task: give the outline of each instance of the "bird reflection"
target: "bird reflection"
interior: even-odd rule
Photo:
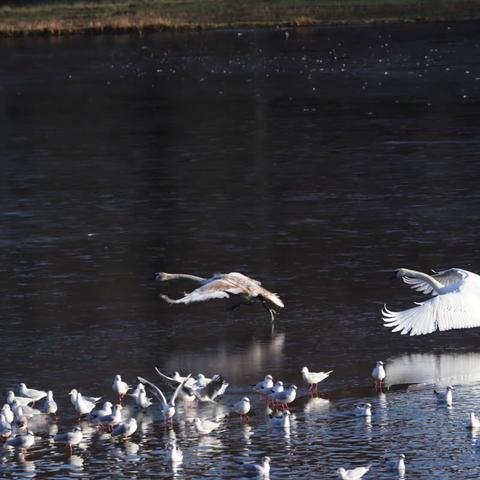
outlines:
[[[26,473],[30,473],[34,472],[36,468],[35,465],[34,461],[27,460],[25,455],[23,452],[19,451],[15,453],[15,461],[21,466],[23,471]]]
[[[318,397],[312,397],[305,403],[304,410],[305,413],[323,413],[330,408],[330,400]]]
[[[164,366],[165,370],[170,371],[178,370],[181,371],[187,371],[216,372],[221,364],[222,374],[232,382],[240,383],[247,373],[256,373],[263,374],[265,365],[269,365],[274,364],[280,366],[283,362],[283,355],[285,340],[285,334],[272,332],[268,340],[253,340],[244,351],[239,353],[233,352],[231,346],[225,343],[220,344],[214,351],[197,353],[193,353],[187,351],[183,351],[173,354]]]
[[[472,352],[467,353],[435,353],[407,354],[397,357],[388,360],[386,369],[387,373],[387,382],[389,386],[403,384],[435,384],[439,387],[445,387],[449,385],[460,384],[468,384],[480,382],[480,370],[478,366],[480,362],[480,353]]]
[[[75,468],[75,469],[82,470],[83,468],[84,460],[81,456],[77,455],[71,455],[71,456],[67,458],[66,464]]]

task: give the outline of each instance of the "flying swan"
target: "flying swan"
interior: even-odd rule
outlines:
[[[277,312],[268,304],[273,304],[279,307],[283,308],[284,304],[278,296],[262,287],[260,282],[237,272],[233,272],[225,274],[216,274],[210,278],[204,278],[192,275],[184,274],[172,274],[163,272],[159,272],[154,275],[156,280],[166,281],[174,279],[189,279],[201,284],[201,286],[180,298],[175,300],[170,298],[166,295],[161,295],[162,299],[171,304],[187,303],[206,301],[211,299],[228,298],[232,295],[242,295],[248,304],[257,298],[269,313],[273,322]],[[246,302],[243,302],[232,307],[233,309]]]
[[[443,331],[453,329],[480,327],[480,276],[471,272],[457,268],[453,268],[430,275],[403,268],[395,270],[395,277],[399,277],[413,289],[419,292],[433,295],[430,299],[420,303],[415,307],[402,311],[396,312],[390,311],[385,305],[381,311],[385,326],[392,328],[394,332],[399,331],[403,334],[418,335],[423,335],[431,333],[437,330]]]

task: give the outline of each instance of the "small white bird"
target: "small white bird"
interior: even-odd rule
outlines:
[[[175,413],[175,401],[180,391],[184,386],[189,379],[190,379],[190,375],[188,375],[183,382],[178,385],[169,402],[168,403],[163,393],[156,385],[141,377],[137,377],[140,382],[146,384],[151,388],[154,395],[161,401],[162,407],[163,421],[165,425],[169,419],[173,426],[173,417]]]
[[[384,365],[382,361],[377,361],[375,366],[372,371],[372,376],[374,380],[374,385],[375,389],[381,390],[382,384],[386,376],[386,372],[383,365]]]
[[[404,454],[400,454],[398,459],[390,459],[386,460],[386,464],[389,469],[393,471],[397,471],[401,473],[405,473],[405,456]]]
[[[147,397],[144,385],[141,383],[139,383],[133,394],[128,394],[132,397],[133,397],[137,406],[142,409],[146,409],[150,406],[152,405],[151,399]]]
[[[275,401],[275,396],[276,394],[284,391],[284,386],[282,381],[277,381],[275,384],[271,389],[266,391],[268,404],[274,405]]]
[[[209,434],[220,426],[220,423],[216,422],[206,419],[200,419],[199,417],[195,417],[194,420],[194,424],[197,431],[200,435],[207,435]]]
[[[101,417],[97,418],[98,423],[102,425],[100,426],[107,427],[111,431],[113,427],[119,425],[122,421],[122,413],[121,415],[122,407],[120,404],[116,404],[113,408],[112,413]]]
[[[446,387],[446,391],[444,392],[438,392],[434,389],[434,393],[436,397],[439,404],[445,404],[448,406],[452,406],[453,402],[453,393],[454,387],[450,385]]]
[[[476,414],[472,412],[471,411],[469,420],[467,423],[467,428],[472,429],[476,429],[480,428],[480,422],[479,418],[475,415]]]
[[[276,403],[281,405],[283,408],[287,408],[288,410],[288,405],[293,402],[296,398],[297,386],[295,385],[291,385],[282,391],[274,394],[274,398]]]
[[[83,399],[88,402],[91,403],[98,403],[101,399],[103,397],[96,397],[84,395],[82,394]],[[78,393],[77,389],[72,389],[69,393],[70,399],[73,406],[75,406],[76,401]]]
[[[271,459],[267,456],[264,456],[261,464],[245,463],[243,465],[244,470],[250,474],[253,474],[260,477],[265,477],[269,476],[270,470],[270,463]]]
[[[58,408],[57,404],[54,399],[53,397],[53,393],[50,389],[47,393],[47,396],[42,405],[40,408],[41,411],[49,415],[56,415]]]
[[[24,383],[20,383],[19,386],[19,391],[20,395],[24,397],[31,398],[34,402],[34,403],[46,397],[47,396],[47,392],[39,390],[29,388],[28,389]]]
[[[126,421],[120,423],[114,428],[112,432],[112,436],[121,436],[126,439],[135,433],[137,429],[137,423],[136,419],[132,417]]]
[[[170,463],[181,463],[183,460],[183,453],[179,447],[177,447],[175,443],[170,443],[167,447],[167,461]]]
[[[64,443],[68,446],[70,450],[70,454],[74,453],[73,452],[73,445],[77,445],[81,442],[83,438],[83,434],[81,428],[78,426],[74,426],[71,431],[64,433],[57,434],[53,437],[55,442]]]
[[[285,410],[281,416],[276,416],[269,414],[271,426],[273,427],[287,429],[290,427],[290,416],[291,414],[289,410]]]
[[[74,406],[79,415],[79,417],[89,414],[95,407],[95,403],[89,401],[84,398],[80,392],[78,392],[76,396],[76,400]]]
[[[0,437],[3,438],[7,438],[11,436],[12,432],[12,427],[10,423],[6,419],[4,414],[0,412]]]
[[[371,410],[372,406],[370,403],[364,403],[366,404],[358,405],[356,406],[354,412],[356,416],[361,416],[370,417],[372,414]]]
[[[13,422],[14,416],[13,412],[11,409],[10,405],[7,403],[8,404],[4,404],[1,410],[1,412],[5,417],[6,421],[11,424]]]
[[[95,421],[98,421],[99,418],[102,417],[113,414],[112,413],[112,409],[113,405],[111,402],[108,401],[103,404],[102,408],[90,412],[90,418]]]
[[[267,393],[274,385],[273,383],[273,379],[272,375],[268,374],[267,374],[262,381],[261,381],[255,385],[253,385],[253,389],[256,393],[263,394]]]
[[[27,418],[24,414],[23,409],[25,407],[17,406],[14,401],[14,408],[12,411],[14,415],[13,425],[18,428],[26,428],[27,424]]]
[[[309,385],[308,391],[312,393],[317,392],[318,394],[318,384],[327,378],[333,371],[333,370],[325,372],[310,372],[308,368],[304,366],[301,371],[304,382]]]
[[[132,387],[129,386],[126,382],[122,381],[121,376],[117,374],[118,375],[115,375],[112,387],[112,388],[116,394],[117,393],[119,400],[120,404],[123,398]]]
[[[17,449],[26,450],[34,445],[35,441],[34,435],[32,431],[28,430],[25,434],[18,435],[11,439],[7,440],[6,445]]]
[[[7,392],[7,395],[6,400],[9,405],[12,405],[15,399],[22,406],[28,405],[33,402],[33,399],[26,397],[15,396],[14,392],[10,390],[10,391]]]
[[[12,404],[12,410],[15,415],[16,410],[20,408],[22,409],[22,414],[28,419],[29,419],[36,415],[40,415],[41,411],[37,409],[31,407],[27,405],[22,406],[19,404],[17,399],[15,399]]]
[[[410,309],[397,312],[391,311],[384,306],[382,313],[385,326],[403,334],[418,335],[428,334],[437,330],[442,331],[453,329],[480,327],[480,275],[458,268],[453,268],[430,275],[420,272],[403,268],[396,270],[394,276],[402,279],[415,290],[427,294],[432,294],[431,298]]]
[[[369,465],[366,467],[358,467],[354,469],[348,470],[342,467],[337,470],[337,473],[340,479],[345,480],[358,480],[362,478],[369,470],[371,466]]]
[[[243,398],[234,404],[233,407],[234,411],[240,415],[240,420],[243,421],[244,417],[247,422],[250,420],[248,414],[251,408],[251,406],[250,399],[247,397],[243,397]]]

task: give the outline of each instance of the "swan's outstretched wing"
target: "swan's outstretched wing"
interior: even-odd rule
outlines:
[[[461,281],[465,279],[468,275],[466,271],[456,268],[452,268],[447,270],[436,272],[432,277],[439,281],[443,286],[447,286],[452,285]],[[433,289],[431,285],[421,279],[406,276],[401,278],[406,284],[410,285],[410,287],[416,291],[426,294],[431,294],[436,297],[437,292]]]
[[[403,334],[420,335],[431,333],[437,330],[443,331],[452,329],[471,328],[480,326],[480,296],[474,292],[457,289],[451,292],[441,295],[435,296],[413,308],[398,312],[390,311],[385,305],[382,311],[382,316],[386,327],[393,328],[394,332],[399,331]]]
[[[187,294],[180,299],[174,300],[165,295],[160,296],[169,303],[182,303],[186,304],[196,302],[206,301],[212,299],[225,298],[229,298],[230,294],[239,294],[243,292],[242,288],[223,278],[217,278],[207,283]]]
[[[166,406],[167,404],[166,398],[162,392],[156,385],[140,376],[137,376],[138,381],[142,383],[147,384],[152,390],[152,392],[158,400],[160,400],[162,404],[162,408]]]

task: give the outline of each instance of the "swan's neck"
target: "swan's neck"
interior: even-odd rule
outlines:
[[[445,287],[441,283],[431,276],[425,273],[407,269],[403,269],[404,275],[405,276],[413,278],[417,278],[422,280],[429,284],[437,293],[437,294],[441,294],[445,292]]]

